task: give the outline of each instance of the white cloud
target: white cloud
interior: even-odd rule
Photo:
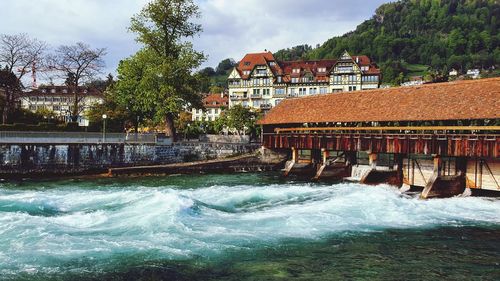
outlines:
[[[364,20],[370,18],[376,7],[387,0],[366,1],[362,0],[313,0],[303,1],[281,0],[194,0],[199,4],[202,14],[200,21],[205,31],[194,39],[195,48],[207,54],[209,58],[205,65],[215,67],[220,60],[230,57],[239,60],[245,53],[267,50],[275,51],[300,44],[317,45],[332,37],[352,30]],[[108,51],[106,72],[113,72],[120,60],[134,53],[139,47],[134,41],[134,35],[126,32],[132,15],[138,12],[148,0],[0,0],[1,13],[0,20],[0,33],[27,33],[31,36],[45,41],[54,46],[61,44],[72,44],[79,41],[87,42],[94,47],[106,47]]]

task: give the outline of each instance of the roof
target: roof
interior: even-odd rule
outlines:
[[[36,96],[67,95],[74,95],[73,91],[70,87],[66,86],[45,86],[45,85],[31,91],[23,93],[23,96]],[[87,87],[80,86],[78,89],[80,95],[95,96],[101,96],[104,94],[100,90],[91,87]]]
[[[215,94],[210,94],[204,98],[203,99],[203,104],[205,108],[219,108],[223,106],[228,106],[229,100],[228,96],[224,94],[219,94],[213,93]]]
[[[268,65],[268,62],[275,61],[273,54],[270,52],[265,52],[263,53],[250,53],[245,55],[243,59],[239,62],[236,68],[240,73],[243,79],[247,79],[249,75],[243,75],[243,71],[252,71],[256,65]]]
[[[264,125],[269,124],[295,124],[325,122],[364,122],[387,121],[419,121],[442,120],[491,119],[500,118],[500,78],[490,78],[490,79],[458,81],[454,82],[429,84],[411,87],[402,87],[330,94],[317,95],[299,98],[285,99],[270,111],[259,123]]]
[[[311,73],[315,78],[315,80],[323,80],[330,75],[330,71],[336,63],[340,61],[344,62],[348,61],[352,61],[360,66],[365,66],[369,69],[361,71],[365,74],[372,75],[380,75],[380,70],[375,63],[371,61],[369,57],[365,55],[355,56],[349,56],[348,60],[344,59],[334,60],[329,59],[319,60],[282,61],[276,61],[272,53],[270,52],[265,52],[261,53],[252,53],[246,54],[236,67],[236,69],[240,75],[241,78],[245,80],[250,78],[250,75],[243,73],[253,71],[256,66],[263,65],[268,66],[276,77],[283,75],[283,82],[289,82],[292,77],[302,77],[307,73]],[[318,68],[326,68],[326,73],[318,72]],[[294,73],[292,69],[300,69],[300,73]]]

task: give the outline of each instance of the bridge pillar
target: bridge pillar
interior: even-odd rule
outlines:
[[[315,167],[315,162],[319,161],[321,157],[319,157],[317,151],[311,150],[310,159],[305,161],[299,161],[299,150],[293,146],[291,149],[291,160],[286,162],[283,175],[286,176],[293,174],[299,176],[305,176],[310,179],[316,172]]]
[[[456,171],[456,175],[443,175],[441,170],[442,160],[440,155],[433,155],[433,161],[434,165],[432,178],[430,178],[420,196],[420,198],[424,199],[433,198],[443,198],[455,196],[464,193],[466,186],[466,177],[465,173],[466,169],[466,160],[465,165],[462,159],[457,159]]]
[[[361,178],[360,183],[371,185],[383,184],[387,184],[392,185],[397,187],[401,187],[403,183],[403,157],[399,154],[395,154],[394,157],[395,162],[391,170],[376,170],[377,162],[377,153],[369,153],[369,165],[371,166],[371,170]]]
[[[342,179],[351,175],[351,165],[347,163],[347,158],[346,158],[345,154],[338,155],[337,157],[330,161],[328,159],[330,155],[329,151],[323,147],[321,150],[322,161],[321,164],[317,166],[316,173],[312,180],[332,180],[337,181]],[[343,156],[346,160],[345,162],[338,162]]]

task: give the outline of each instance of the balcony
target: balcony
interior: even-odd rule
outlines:
[[[271,104],[261,104],[260,107],[260,109],[265,110],[269,110],[273,107],[272,106]]]
[[[229,99],[234,100],[244,100],[248,98],[246,96],[234,95],[229,97],[231,98]]]
[[[255,99],[261,99],[262,97],[262,95],[260,94],[252,94],[251,93],[250,98]]]
[[[273,97],[278,98],[286,97],[286,93],[275,93],[274,92]]]

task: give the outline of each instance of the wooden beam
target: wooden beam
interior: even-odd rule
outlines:
[[[394,126],[390,127],[308,127],[286,128],[276,128],[275,133],[293,132],[314,131],[404,131],[408,130],[419,131],[452,131],[456,130],[463,131],[498,131],[500,134],[500,126]]]

